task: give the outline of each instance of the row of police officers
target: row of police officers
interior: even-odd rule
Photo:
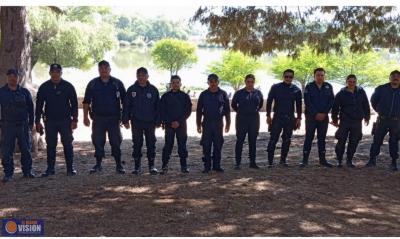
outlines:
[[[115,160],[117,173],[124,174],[125,170],[121,156],[121,125],[132,131],[134,169],[132,174],[142,174],[142,148],[145,141],[147,152],[149,174],[158,174],[155,164],[156,152],[155,128],[162,127],[165,131],[165,142],[162,152],[162,174],[166,174],[175,138],[177,139],[179,159],[182,173],[188,173],[187,158],[187,119],[191,114],[192,104],[189,96],[181,90],[181,78],[175,74],[170,81],[170,90],[160,97],[157,88],[150,84],[148,70],[142,67],[136,70],[136,82],[126,90],[122,82],[111,75],[110,65],[106,60],[98,63],[99,76],[91,80],[86,87],[83,103],[83,122],[86,127],[92,126],[92,142],[94,146],[96,163],[90,170],[90,174],[102,171],[102,161],[105,156],[104,148],[107,135],[111,148],[111,153]],[[326,159],[326,136],[329,123],[338,128],[335,135],[337,142],[335,149],[337,160],[337,167],[342,167],[343,156],[346,150],[346,166],[354,167],[353,158],[362,136],[362,120],[368,126],[370,118],[370,105],[365,91],[357,85],[357,76],[349,75],[346,79],[346,86],[334,95],[332,85],[325,81],[325,70],[317,67],[314,71],[314,81],[307,84],[303,93],[293,82],[295,74],[290,68],[283,72],[282,82],[273,85],[269,92],[266,103],[267,121],[270,136],[267,148],[268,156],[268,168],[273,167],[276,146],[281,136],[282,144],[279,164],[287,168],[287,158],[293,132],[301,127],[302,111],[302,99],[304,95],[306,132],[301,167],[307,167],[313,139],[317,133],[319,164],[326,167],[333,167]],[[62,66],[53,63],[50,67],[50,79],[40,86],[37,93],[35,111],[31,94],[28,90],[18,84],[18,70],[10,69],[7,73],[7,84],[0,89],[2,163],[4,170],[3,182],[11,181],[14,173],[13,155],[16,140],[20,148],[23,177],[33,179],[31,148],[31,132],[34,128],[40,135],[45,133],[47,146],[47,168],[41,177],[47,177],[55,174],[56,148],[59,134],[63,145],[67,174],[71,176],[77,173],[74,167],[73,132],[77,127],[78,119],[78,102],[76,92],[72,84],[62,78]],[[231,122],[230,115],[231,106],[236,113],[236,122],[235,169],[241,169],[242,150],[246,135],[248,139],[250,168],[259,169],[256,160],[256,144],[260,126],[260,111],[263,107],[264,99],[262,93],[254,88],[255,76],[250,74],[245,77],[245,87],[235,93],[230,104],[227,93],[219,87],[219,77],[215,74],[210,74],[207,79],[209,87],[200,94],[197,104],[196,115],[197,130],[201,135],[200,143],[203,150],[204,174],[212,171],[223,172],[221,165],[221,153],[224,141],[223,133],[229,131]],[[389,133],[389,148],[392,161],[390,168],[397,171],[398,145],[400,134],[400,72],[396,70],[390,73],[390,82],[377,87],[371,98],[371,106],[379,114],[373,128],[373,141],[370,151],[370,159],[365,166],[374,168],[385,136]]]

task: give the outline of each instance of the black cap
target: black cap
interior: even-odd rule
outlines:
[[[103,66],[103,65],[109,67],[110,67],[110,63],[108,61],[104,60],[103,60],[98,63],[98,67]]]
[[[9,68],[6,74],[7,75],[11,75],[12,74],[16,76],[20,75],[19,74],[18,70],[13,68],[10,69]]]
[[[219,81],[219,78],[217,74],[211,73],[213,74],[209,74],[207,79],[208,81],[212,80],[216,80]]]
[[[146,74],[147,75],[148,74],[148,70],[146,68],[142,67],[141,67],[137,69],[136,74]]]
[[[54,63],[55,64],[51,64],[50,67],[50,71],[56,70],[61,71],[62,69],[62,68],[60,64]]]

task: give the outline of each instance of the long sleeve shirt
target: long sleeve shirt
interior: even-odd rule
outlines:
[[[266,106],[267,116],[271,116],[272,109],[275,116],[281,116],[286,115],[293,116],[295,112],[295,106],[296,108],[297,118],[301,119],[302,111],[302,96],[300,88],[293,84],[289,84],[282,82],[273,85],[268,95]],[[272,103],[274,103],[273,110],[272,107]]]
[[[351,120],[356,121],[364,119],[367,121],[370,119],[370,107],[369,103],[368,98],[363,88],[357,87],[352,93],[345,87],[339,91],[335,97],[334,102],[332,109],[332,121],[338,121],[338,119],[343,120]]]
[[[68,82],[61,78],[61,81],[56,84],[49,80],[43,83],[39,88],[37,93],[36,106],[36,114],[35,121],[39,123],[43,114],[46,120],[59,121],[68,119],[72,119],[72,121],[77,122],[78,120],[78,104],[77,95],[75,89],[72,84]]]
[[[305,88],[304,96],[305,108],[305,114],[314,117],[318,113],[323,113],[328,114],[333,106],[334,98],[334,94],[332,85],[326,82],[324,82],[320,88],[317,85],[314,80],[314,82],[308,83]]]
[[[400,89],[398,88],[392,88],[389,82],[386,84],[377,87],[371,97],[371,104],[373,108],[380,116],[391,117],[400,117]]]
[[[18,85],[16,90],[12,90],[7,84],[4,87],[0,88],[0,97],[1,119],[2,122],[19,122],[26,121],[32,127],[34,123],[34,107],[31,94],[26,88],[19,86]]]
[[[196,115],[196,119],[197,127],[201,127],[202,123],[206,124],[214,122],[221,122],[224,116],[226,121],[226,127],[230,127],[231,120],[230,117],[230,110],[229,99],[226,92],[219,88],[216,92],[212,92],[208,89],[202,92],[199,97],[197,105]]]
[[[173,92],[175,91],[170,91],[161,96],[159,111],[160,109],[160,116],[161,122],[165,124],[169,124],[173,122],[173,121],[177,121],[181,124],[185,122],[187,118],[191,115],[192,104],[189,95],[181,91]]]
[[[247,91],[244,87],[243,89],[236,91],[232,99],[231,105],[233,110],[239,115],[254,115],[258,114],[259,110],[262,108],[264,100],[261,91],[255,89],[252,91]]]

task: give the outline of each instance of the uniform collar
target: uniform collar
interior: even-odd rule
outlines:
[[[216,94],[220,92],[222,90],[218,87],[217,91],[216,92],[212,92],[208,87],[207,91],[212,94]]]
[[[8,85],[7,83],[5,86],[7,90],[12,92],[13,91],[15,90],[13,90],[8,86]],[[18,84],[17,84],[17,87],[15,91],[17,91],[21,90],[20,89],[20,85]]]
[[[144,87],[140,86],[140,85],[137,80],[136,80],[134,84],[135,85],[138,87],[143,88],[145,88],[149,86],[150,84],[150,83],[148,80],[145,86]]]

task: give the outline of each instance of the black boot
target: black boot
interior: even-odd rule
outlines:
[[[35,178],[36,177],[34,173],[31,171],[30,171],[26,173],[23,173],[23,178]]]
[[[189,171],[187,165],[187,158],[180,158],[181,172],[184,173],[189,173]]]
[[[268,164],[267,168],[272,168],[273,166],[274,154],[269,152],[268,153]]]
[[[370,158],[366,165],[364,166],[367,167],[375,167],[376,165],[376,158]]]
[[[286,159],[287,158],[281,158],[279,164],[280,165],[284,167],[288,167],[288,165]]]
[[[133,170],[132,174],[138,175],[142,174],[141,165],[141,158],[135,158],[134,161],[134,172]]]
[[[319,164],[322,166],[330,168],[334,166],[328,162],[325,157],[325,153],[320,153],[319,156]]]
[[[168,171],[168,163],[164,160],[163,159],[162,168],[160,174],[162,175],[166,175]]]
[[[347,159],[346,162],[346,166],[350,168],[354,168],[357,167],[353,164],[352,159]]]
[[[77,172],[74,167],[73,162],[73,161],[71,158],[69,161],[68,159],[66,163],[67,167],[67,176],[74,176],[78,173]]]
[[[102,171],[102,165],[101,167],[102,159],[101,157],[97,157],[96,160],[96,164],[92,167],[94,168],[90,169],[89,173],[91,174]]]
[[[116,167],[116,172],[119,174],[125,174],[126,171],[125,170],[122,164],[121,158],[119,157],[115,157]]]
[[[342,168],[343,167],[342,162],[342,158],[341,157],[337,157],[337,163],[336,167],[338,168]]]
[[[300,167],[303,168],[307,166],[308,166],[309,153],[303,153],[303,158],[301,164],[300,162]]]
[[[55,161],[47,160],[47,168],[45,172],[40,176],[43,177],[47,177],[51,175],[54,175],[55,173]]]
[[[398,171],[397,163],[397,159],[392,159],[392,162],[390,166],[390,170],[393,171]]]
[[[156,175],[158,174],[158,170],[156,169],[154,165],[154,160],[155,162],[154,158],[149,158],[148,161],[149,171],[151,175]]]
[[[4,183],[10,182],[13,178],[13,176],[11,175],[7,176],[4,176],[2,180],[3,184]]]
[[[259,166],[256,164],[255,159],[250,159],[249,169],[250,168],[255,169],[259,169]]]

